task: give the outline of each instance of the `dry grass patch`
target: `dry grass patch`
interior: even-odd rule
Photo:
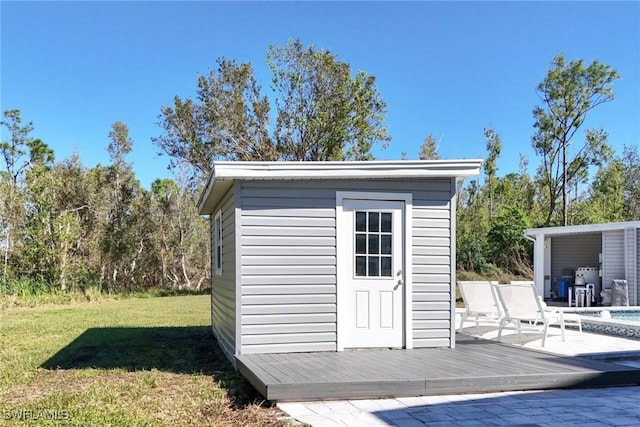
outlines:
[[[5,309],[0,314],[0,416],[6,425],[27,426],[31,425],[110,426],[243,425],[276,426],[289,424],[283,413],[262,398],[231,366],[221,353],[209,329],[209,298],[205,296],[134,299],[93,304],[84,303],[61,307],[45,307]]]

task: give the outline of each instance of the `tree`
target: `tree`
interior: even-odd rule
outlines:
[[[425,138],[419,150],[419,160],[439,160],[440,156],[438,152],[438,144],[432,134],[428,134]]]
[[[503,209],[495,218],[495,222],[488,233],[488,254],[493,263],[497,266],[508,270],[513,273],[531,272],[529,261],[530,244],[524,237],[523,231],[529,226],[523,212],[518,208],[514,206],[510,206]]]
[[[177,96],[173,99],[173,106],[162,106],[158,124],[164,129],[165,134],[151,140],[165,153],[171,157],[170,167],[175,166],[176,162],[190,165],[193,169],[192,179],[196,180],[211,173],[212,167],[212,161],[221,157],[222,149],[216,141],[209,138],[202,105],[190,99],[183,100]]]
[[[482,272],[487,267],[486,250],[486,236],[488,229],[487,211],[484,207],[482,190],[476,180],[470,180],[466,186],[458,186],[456,200],[457,204],[456,213],[457,217],[456,222],[456,246],[458,267],[463,270],[469,271]]]
[[[270,105],[266,96],[261,95],[261,85],[254,79],[252,66],[247,63],[238,64],[234,61],[228,61],[223,58],[218,61],[219,67],[218,79],[214,74],[210,74],[209,78],[199,77],[199,97],[205,104],[205,119],[209,126],[209,131],[213,138],[219,140],[224,157],[230,160],[246,161],[251,160],[276,160],[276,149],[269,137],[269,121]]]
[[[4,163],[5,175],[13,188],[17,187],[19,177],[28,165],[28,161],[23,161],[29,141],[30,141],[29,135],[33,128],[32,122],[22,126],[21,112],[16,109],[12,110],[8,110],[3,113],[5,119],[0,122],[9,134],[9,139],[0,142],[0,151]]]
[[[133,141],[130,139],[128,126],[123,122],[117,121],[112,124],[112,128],[109,134],[110,141],[107,147],[107,151],[109,154],[113,165],[123,166],[125,163],[125,157],[133,150]]]
[[[54,162],[53,152],[40,140],[31,138],[32,124],[22,124],[19,110],[10,110],[4,116],[0,168],[0,247],[4,253],[4,266],[0,280],[0,294],[14,291],[13,280],[23,280],[29,287],[21,287],[20,291],[81,290],[93,285],[101,285],[104,290],[125,291],[163,285],[168,288],[199,287],[208,279],[209,252],[202,246],[202,236],[208,235],[207,223],[196,211],[197,194],[184,178],[177,184],[170,180],[155,182],[151,193],[140,187],[131,165],[126,158],[133,148],[127,124],[115,121],[110,129],[107,150],[111,159],[109,165],[85,168],[76,154],[59,162]]]
[[[33,139],[28,136],[33,130],[33,125],[30,121],[27,125],[22,125],[21,113],[20,110],[14,109],[3,112],[5,119],[0,122],[6,129],[10,136],[9,140],[3,140],[0,144],[0,150],[7,175],[11,181],[12,185],[16,187],[28,168],[32,167],[38,164],[49,163],[53,162],[54,158],[53,151],[43,142],[39,139]]]
[[[495,132],[492,128],[486,128],[484,131],[486,142],[487,157],[484,163],[484,168],[486,176],[486,183],[488,195],[488,213],[490,225],[493,225],[494,207],[494,194],[497,168],[496,165],[496,161],[501,152],[502,145],[500,135]]]
[[[109,133],[110,142],[107,148],[111,158],[111,163],[101,177],[105,180],[103,188],[107,189],[106,200],[106,219],[102,233],[101,250],[103,257],[101,282],[112,287],[119,286],[123,282],[130,291],[132,283],[132,278],[136,265],[132,257],[141,253],[144,248],[145,236],[141,236],[136,233],[136,228],[139,218],[133,205],[140,192],[139,183],[135,179],[131,164],[125,161],[125,156],[132,150],[133,142],[129,137],[128,126],[122,122],[114,122]]]
[[[29,135],[34,128],[31,122],[23,126],[20,110],[12,109],[3,112],[4,118],[0,123],[7,131],[9,138],[0,142],[0,151],[4,165],[4,169],[0,174],[0,188],[3,202],[0,208],[0,230],[4,235],[3,281],[8,279],[9,258],[15,243],[18,239],[17,233],[24,218],[22,194],[24,189],[24,178],[27,171],[39,165],[45,165],[53,162],[54,158],[53,152],[45,143],[38,139],[32,139]]]
[[[587,130],[585,141],[571,154],[568,147],[575,142],[576,133],[582,126],[588,112],[603,103],[613,100],[614,96],[612,84],[619,76],[617,72],[599,61],[594,61],[586,68],[582,60],[567,62],[564,55],[558,55],[553,59],[552,67],[537,88],[537,92],[543,103],[542,107],[538,106],[533,110],[536,132],[532,140],[533,149],[543,158],[540,172],[542,185],[546,188],[548,200],[546,224],[550,224],[556,211],[557,200],[560,196],[562,201],[561,224],[568,225],[568,202],[567,195],[569,183],[581,174],[591,165],[599,165],[610,156],[611,150],[606,143],[606,131]]]
[[[305,47],[297,40],[280,47],[270,46],[267,56],[267,62],[273,74],[272,83],[275,98],[271,101],[261,93],[261,87],[254,77],[251,64],[219,58],[217,70],[198,78],[197,99],[174,98],[172,106],[162,106],[158,124],[164,129],[165,134],[151,140],[172,159],[171,168],[182,162],[193,167],[193,180],[208,176],[211,172],[213,161],[221,159],[240,160],[366,160],[372,158],[371,149],[374,144],[385,144],[391,139],[383,122],[386,106],[375,85],[375,78],[360,70],[352,75],[350,66],[327,50],[318,50],[313,46]],[[276,106],[275,124],[272,138],[270,134],[271,104]]]
[[[360,70],[352,77],[350,65],[340,60],[328,50],[317,50],[314,46],[304,47],[299,40],[290,40],[286,46],[269,46],[267,61],[273,73],[272,86],[276,94],[277,119],[274,139],[277,141],[280,157],[286,160],[367,160],[373,158],[370,152],[373,145],[379,143],[386,144],[390,139],[387,127],[382,123],[387,108],[375,85],[375,78]]]
[[[580,208],[577,212],[578,216],[578,223],[597,223],[625,221],[624,212],[623,185],[624,167],[622,163],[619,159],[614,159],[605,166],[600,167],[595,176],[591,184],[590,193],[587,199],[580,203]]]
[[[514,173],[507,173],[504,177],[496,179],[492,192],[493,192],[495,212],[500,210],[504,207],[515,206],[522,210],[527,217],[531,216],[534,204],[534,189],[529,177],[526,173],[522,174]]]
[[[267,98],[261,94],[261,87],[254,78],[252,65],[238,62],[221,57],[217,61],[218,67],[207,76],[199,76],[197,86],[197,100],[174,98],[173,106],[162,106],[159,125],[164,129],[165,134],[152,140],[161,150],[172,158],[172,166],[182,163],[189,165],[194,169],[191,179],[205,178],[210,174],[213,161],[217,159],[246,160],[275,160],[277,156],[275,147],[269,137],[269,121],[270,105]]]
[[[154,239],[162,273],[162,286],[164,290],[171,281],[173,287],[180,289],[184,286],[191,287],[195,281],[195,286],[198,290],[209,276],[209,259],[207,245],[202,246],[202,236],[207,235],[208,222],[199,216],[197,212],[197,195],[189,191],[187,186],[169,179],[158,179],[152,183],[152,199],[154,203],[155,226]],[[185,180],[180,175],[178,180]]]
[[[161,265],[161,281],[163,290],[168,287],[169,272],[172,264],[172,251],[173,245],[171,232],[173,221],[177,213],[175,207],[175,200],[178,195],[179,189],[173,180],[169,179],[158,179],[153,182],[151,187],[152,199],[154,201],[157,229],[154,237],[156,248]]]
[[[620,160],[624,172],[622,180],[623,206],[624,216],[626,220],[640,220],[640,155],[637,144],[630,146],[624,146],[622,156]]]
[[[85,259],[82,249],[88,237],[93,240],[93,235],[84,232],[82,217],[88,208],[85,202],[86,193],[82,189],[84,178],[84,170],[79,164],[76,156],[50,167],[42,165],[29,171],[26,178],[27,186],[26,191],[25,218],[21,245],[17,250],[16,259],[20,266],[20,271],[28,271],[30,278],[50,288],[56,287],[60,289],[75,288],[78,284],[86,282],[88,277]]]

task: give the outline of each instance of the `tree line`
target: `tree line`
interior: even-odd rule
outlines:
[[[623,143],[623,153],[616,153],[609,144],[606,129],[584,128],[588,113],[601,104],[614,100],[613,82],[619,78],[618,73],[609,66],[596,60],[587,65],[581,60],[567,61],[564,55],[556,55],[543,81],[535,89],[542,103],[533,108],[533,122],[532,147],[540,160],[533,175],[528,174],[529,160],[521,155],[519,171],[498,177],[496,163],[502,149],[502,140],[497,131],[491,128],[484,129],[486,151],[482,180],[472,180],[458,192],[458,210],[457,249],[458,269],[485,274],[497,271],[513,275],[532,277],[532,246],[522,235],[525,228],[544,226],[560,226],[623,221],[640,220],[640,158],[637,142]]]
[[[113,123],[107,148],[111,163],[90,168],[83,165],[77,155],[55,162],[53,151],[41,140],[31,138],[32,123],[24,124],[19,110],[4,111],[2,124],[10,137],[0,145],[4,169],[0,174],[0,192],[2,199],[0,210],[0,247],[2,251],[2,267],[0,281],[6,293],[18,287],[33,292],[53,290],[82,290],[93,285],[104,291],[131,291],[149,288],[175,289],[208,287],[209,263],[207,241],[208,225],[196,212],[197,193],[171,179],[159,179],[153,182],[150,190],[142,188],[126,158],[133,145],[127,125],[121,122]]]
[[[215,160],[373,160],[372,147],[388,145],[392,138],[384,122],[387,106],[375,85],[375,77],[361,71],[356,71],[330,51],[291,40],[284,46],[270,46],[265,59],[272,73],[270,98],[256,79],[251,64],[218,58],[216,69],[198,78],[194,98],[175,97],[169,105],[161,106],[158,123],[162,133],[151,141],[170,158],[175,179],[156,180],[148,190],[141,187],[126,156],[133,148],[126,123],[114,122],[108,136],[109,164],[86,168],[76,155],[58,162],[45,142],[31,136],[33,124],[24,124],[19,110],[5,111],[2,123],[8,137],[0,146],[3,162],[0,174],[0,247],[2,251],[1,284],[27,279],[59,290],[94,285],[104,290],[128,291],[146,288],[198,288],[208,283],[210,256],[208,223],[196,213],[196,201]],[[521,156],[519,171],[499,176],[497,165],[503,142],[498,130],[485,128],[486,155],[481,176],[457,189],[457,256],[459,269],[486,275],[498,272],[528,276],[531,272],[531,245],[523,236],[524,228],[640,219],[640,158],[636,144],[625,145],[622,153],[613,152],[605,129],[584,129],[588,112],[614,99],[613,84],[620,76],[611,67],[596,60],[590,64],[556,55],[544,80],[535,88],[541,103],[532,109],[532,146],[539,160],[534,173],[529,175],[529,159]],[[439,159],[439,142],[429,133],[416,154],[421,159]]]

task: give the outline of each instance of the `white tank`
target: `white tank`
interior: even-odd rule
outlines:
[[[594,284],[591,298],[593,303],[601,303],[601,294],[602,288],[600,280],[599,272],[599,268],[595,267],[580,267],[576,269],[576,282],[580,281],[584,283],[585,285],[590,284]]]
[[[599,284],[599,272],[597,267],[580,267],[576,269],[576,277],[584,277],[584,283],[589,284],[589,283],[594,284]]]

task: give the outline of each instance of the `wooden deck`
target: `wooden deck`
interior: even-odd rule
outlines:
[[[480,393],[484,392],[593,387],[640,384],[640,369],[584,358],[560,356],[458,334],[455,349],[429,349],[395,350],[380,349],[333,352],[242,355],[236,356],[238,369],[266,399],[278,401],[398,397],[445,394]]]

